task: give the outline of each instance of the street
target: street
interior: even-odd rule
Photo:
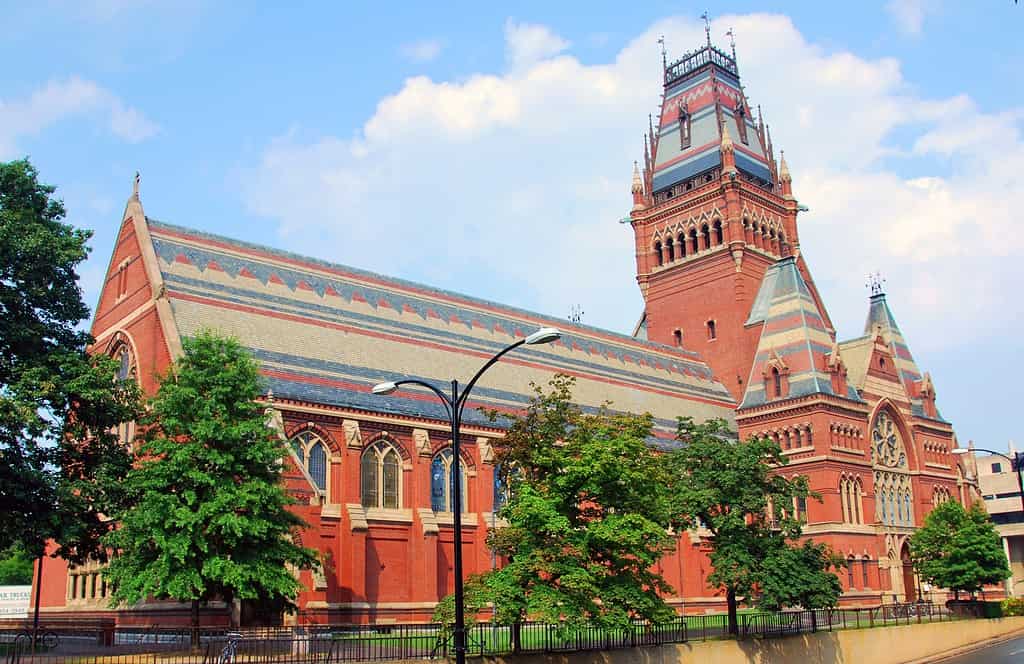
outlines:
[[[1019,637],[982,649],[973,651],[951,659],[937,660],[945,664],[999,664],[1024,663],[1024,637]]]

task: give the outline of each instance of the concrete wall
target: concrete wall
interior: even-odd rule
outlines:
[[[934,623],[820,633],[773,639],[753,639],[738,641],[715,641],[613,651],[509,657],[494,659],[499,664],[685,664],[711,662],[718,664],[798,662],[802,664],[852,663],[892,664],[917,661],[993,639],[1017,633],[1024,633],[1024,616],[994,620],[967,620],[954,623]]]

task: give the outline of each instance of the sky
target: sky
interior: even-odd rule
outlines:
[[[810,210],[800,216],[801,247],[841,339],[861,335],[867,310],[866,275],[881,271],[890,304],[920,367],[933,375],[940,412],[954,423],[960,442],[1002,450],[1013,437],[1024,351],[1019,324],[1024,314],[1024,218],[1023,7],[1008,0],[969,3],[935,0],[841,3],[803,2],[645,3],[233,3],[208,1],[52,0],[0,2],[0,160],[29,157],[67,205],[70,222],[95,231],[92,256],[81,271],[86,302],[95,303],[135,171],[141,172],[141,199],[149,216],[562,317],[578,306],[587,324],[629,333],[642,310],[630,228],[617,222],[629,212],[632,161],[642,158],[642,135],[661,95],[659,36],[673,59],[704,42],[701,12],[710,11],[712,39],[724,47],[733,28],[743,84],[752,103],[761,105],[776,147],[784,149],[798,200]]]

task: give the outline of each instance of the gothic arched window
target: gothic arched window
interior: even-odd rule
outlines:
[[[656,259],[658,266],[663,265],[664,259],[662,252],[662,243],[659,241],[654,244],[654,251]]]
[[[454,507],[455,485],[454,460],[451,448],[446,448],[434,456],[431,466],[431,506],[434,512],[452,512]],[[461,462],[459,468],[461,503],[462,512],[466,512],[467,496],[466,467]]]
[[[715,241],[715,245],[719,245],[723,244],[724,240],[722,225],[720,220],[716,220],[713,225],[713,232]]]
[[[401,484],[401,458],[395,447],[385,440],[380,440],[366,449],[363,453],[360,465],[361,502],[363,507],[395,509],[400,507]]]
[[[133,356],[129,344],[124,341],[115,346],[111,354],[117,363],[116,381],[121,382],[135,379],[137,374]],[[129,445],[133,442],[135,435],[136,423],[132,421],[119,423],[116,428],[118,439],[122,444]]]
[[[327,491],[327,448],[325,443],[318,435],[311,431],[305,431],[291,438],[291,445],[299,461],[306,470],[316,487],[322,491]]]

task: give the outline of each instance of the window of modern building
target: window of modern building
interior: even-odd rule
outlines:
[[[994,473],[1001,473],[1002,471],[1001,463],[999,462],[995,462],[991,464],[991,472]]]

